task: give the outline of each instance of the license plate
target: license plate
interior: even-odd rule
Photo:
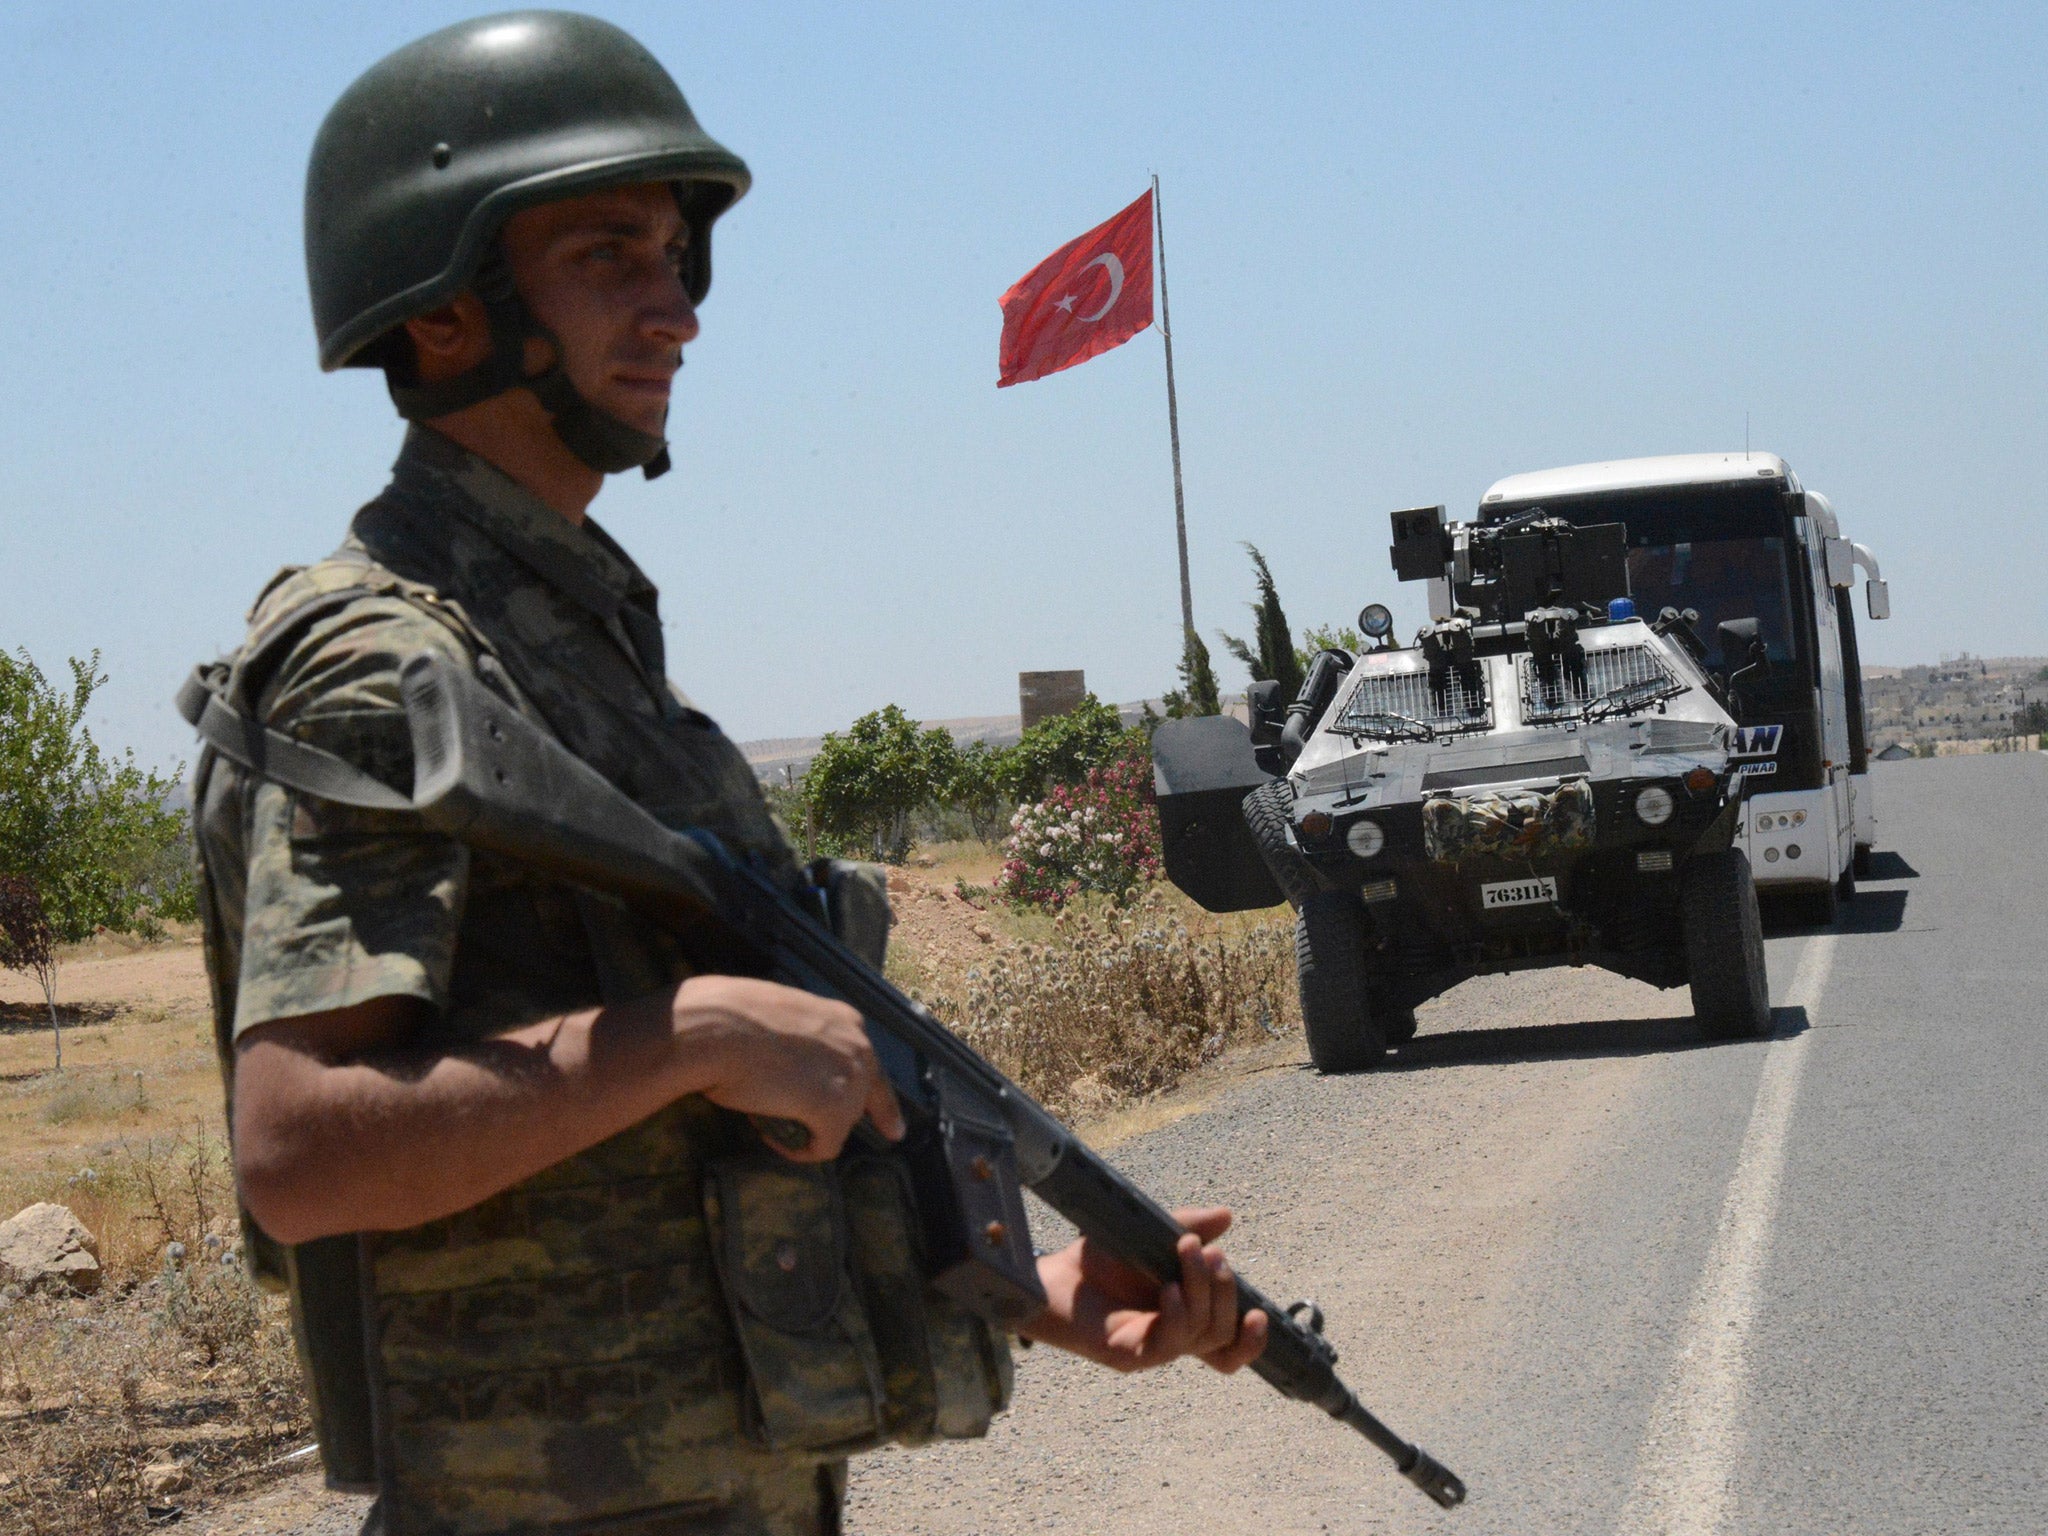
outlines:
[[[1557,898],[1556,877],[1544,876],[1512,881],[1485,883],[1481,884],[1482,908],[1486,910],[1555,902]]]

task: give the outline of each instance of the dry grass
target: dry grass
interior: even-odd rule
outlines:
[[[101,1294],[91,1297],[0,1296],[0,1531],[36,1536],[89,1532],[104,1536],[146,1529],[195,1497],[233,1486],[308,1434],[283,1306],[254,1287],[236,1251],[232,1191],[224,1145],[201,1127],[181,1135],[123,1143],[98,1165],[79,1168],[56,1185],[13,1173],[4,1187],[8,1202],[52,1197],[67,1205],[99,1236],[104,1271]],[[171,1464],[184,1488],[154,1486],[145,1470]]]
[[[1234,1044],[1284,1035],[1298,1025],[1291,925],[1269,915],[1218,921],[1157,890],[1131,909],[1096,903],[1072,906],[1058,916],[1007,913],[1008,940],[958,975],[908,974],[926,1002],[1002,1069],[1059,1115],[1088,1116],[1163,1091]]]
[[[58,991],[67,1069],[51,1073],[49,1032],[39,1001],[0,976],[0,1218],[42,1199],[65,1205],[94,1233],[104,1279],[95,1297],[0,1297],[0,1534],[26,1536],[139,1532],[169,1518],[172,1509],[238,1486],[261,1466],[309,1438],[283,1306],[255,1290],[240,1262],[205,984],[198,950],[187,933],[182,941],[150,946],[108,935],[64,953]],[[189,1487],[150,1493],[144,1469],[175,1462]]]

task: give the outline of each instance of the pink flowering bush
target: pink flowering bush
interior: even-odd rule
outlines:
[[[1159,833],[1150,764],[1145,758],[1131,753],[1088,772],[1081,783],[1054,785],[1044,799],[1022,805],[1011,818],[1003,868],[994,886],[998,894],[1015,903],[1057,910],[1081,892],[1100,892],[1122,905],[1162,872]]]

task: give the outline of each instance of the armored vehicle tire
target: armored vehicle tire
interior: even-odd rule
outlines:
[[[1313,1064],[1326,1075],[1366,1070],[1384,1058],[1385,1040],[1369,1005],[1364,960],[1366,931],[1364,907],[1354,892],[1315,891],[1300,904],[1296,920],[1297,975],[1307,1043]]]
[[[1250,791],[1243,803],[1244,818],[1264,861],[1289,903],[1299,909],[1307,898],[1321,889],[1300,853],[1288,840],[1290,796],[1285,781],[1275,780]]]
[[[1852,864],[1852,873],[1854,878],[1860,880],[1868,880],[1872,878],[1873,850],[1872,846],[1859,844],[1855,847]]]
[[[1696,1020],[1705,1037],[1717,1039],[1763,1038],[1771,1033],[1772,1023],[1760,911],[1748,861],[1741,849],[1731,848],[1694,857],[1688,864],[1681,896],[1681,917]]]

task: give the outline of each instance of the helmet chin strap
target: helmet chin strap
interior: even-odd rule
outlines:
[[[647,479],[657,478],[672,466],[664,436],[640,430],[590,401],[577,389],[562,365],[563,349],[553,333],[538,321],[519,294],[501,257],[492,256],[479,271],[472,287],[483,304],[490,327],[491,350],[482,362],[454,378],[432,384],[401,383],[387,374],[390,395],[401,417],[410,421],[429,421],[519,387],[529,390],[549,415],[554,431],[571,454],[591,469],[607,475],[639,467]],[[524,342],[531,337],[546,341],[555,359],[541,374],[527,375],[524,368]]]

